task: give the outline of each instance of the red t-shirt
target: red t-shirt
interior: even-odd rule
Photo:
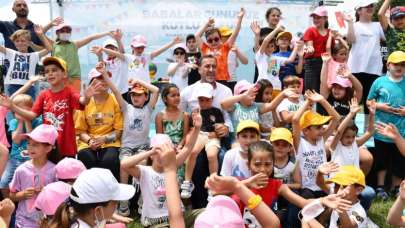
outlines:
[[[74,91],[69,87],[65,87],[64,89],[56,93],[53,92],[49,89],[41,92],[37,98],[31,110],[38,115],[42,115],[43,123],[53,125],[58,131],[58,135],[57,144],[60,156],[75,156],[77,152],[73,115],[75,109],[81,109],[85,108],[79,103],[80,94]]]
[[[209,48],[207,44],[203,42],[202,47],[202,55],[206,55],[210,54],[216,57],[217,63],[216,76],[216,80],[226,80],[226,81],[230,80],[230,76],[228,70],[228,56],[231,49],[231,48],[227,43],[223,44],[217,49],[215,49]]]
[[[305,53],[305,58],[317,58],[321,57],[321,54],[326,52],[326,46],[329,35],[329,29],[327,29],[326,35],[322,36],[315,27],[312,26],[306,30],[303,37],[305,42],[309,41],[313,41],[314,53],[310,55],[306,54]]]

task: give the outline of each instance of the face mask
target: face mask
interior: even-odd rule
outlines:
[[[71,33],[60,33],[59,35],[59,39],[62,41],[69,41],[71,37]]]
[[[102,209],[100,206],[99,208],[101,211],[101,218],[99,218],[96,211],[98,208],[95,209],[95,217],[96,219],[94,223],[96,228],[105,228],[107,220],[104,218],[104,214]]]

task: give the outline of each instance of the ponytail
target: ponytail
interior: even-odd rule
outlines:
[[[45,217],[41,218],[39,222],[39,228],[49,228],[49,224],[50,220],[46,215]]]
[[[52,220],[48,227],[51,228],[70,228],[70,227],[73,222],[74,214],[73,216],[72,210],[70,206],[70,199],[68,199],[69,201],[63,203],[58,207]]]

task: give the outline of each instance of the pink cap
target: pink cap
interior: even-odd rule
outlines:
[[[150,146],[152,147],[156,147],[163,144],[167,143],[172,145],[172,141],[168,135],[166,134],[158,134],[154,135],[151,139]]]
[[[345,78],[339,77],[341,76],[337,76],[333,79],[335,80],[332,80],[331,84],[334,85],[332,84],[337,84],[345,88],[350,87],[352,86],[350,80],[349,80]]]
[[[97,70],[94,68],[92,69],[91,69],[88,75],[88,80],[90,81],[95,78],[102,76],[102,73]]]
[[[327,9],[323,6],[320,6],[316,8],[310,15],[311,17],[315,15],[322,17],[327,17],[328,15]]]
[[[62,23],[60,24],[59,25],[55,27],[55,31],[57,31],[63,28],[67,27],[71,29],[73,28],[68,24],[66,23]]]
[[[68,184],[64,182],[59,181],[57,182],[51,183],[45,186],[42,190],[38,195],[35,201],[34,207],[41,210],[44,214],[49,215],[54,215],[59,205],[60,205],[69,197],[71,189],[71,185]]]
[[[137,35],[133,37],[131,41],[131,46],[135,48],[138,47],[146,47],[147,45],[147,41],[145,37],[141,35]]]
[[[219,195],[212,198],[209,202],[204,212],[201,213],[196,219],[194,226],[196,228],[212,228],[217,227],[238,228],[243,228],[244,224],[240,210],[238,206],[234,200],[227,196]]]
[[[105,228],[125,228],[126,227],[124,223],[114,223],[112,224],[107,224],[106,223]]]
[[[72,158],[64,158],[56,164],[55,169],[56,174],[56,178],[64,180],[72,179],[76,179],[86,168],[83,163],[79,160]]]
[[[254,86],[254,85],[245,80],[242,80],[237,82],[234,88],[234,95],[240,95],[240,94]]]
[[[42,143],[47,143],[53,145],[54,145],[56,140],[58,136],[58,133],[56,129],[53,125],[43,124],[42,124],[38,126],[33,130],[30,133],[24,134],[29,137],[33,140]]]

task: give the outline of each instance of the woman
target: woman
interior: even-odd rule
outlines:
[[[123,120],[121,111],[118,103],[114,95],[108,92],[108,86],[102,77],[101,73],[95,69],[90,71],[89,76],[90,83],[97,83],[97,88],[96,93],[90,100],[84,110],[76,113],[75,123],[76,133],[79,137],[78,155],[78,159],[84,163],[87,169],[98,167],[109,169],[119,181],[119,154],[118,150],[121,145],[121,138],[123,126]]]

